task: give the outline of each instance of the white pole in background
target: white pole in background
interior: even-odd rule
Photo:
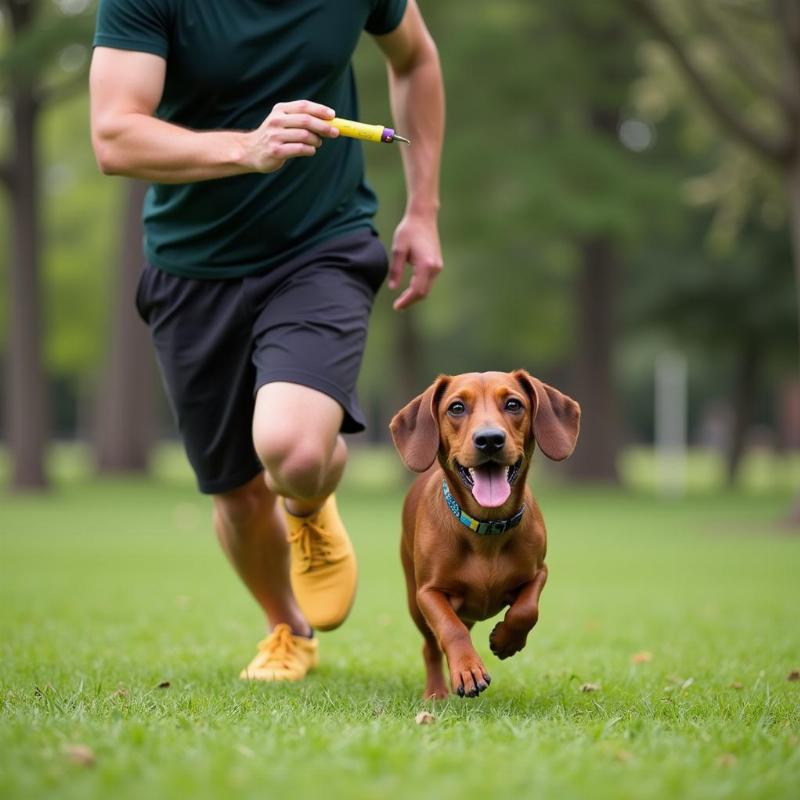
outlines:
[[[657,484],[659,492],[662,496],[676,499],[682,497],[686,489],[688,371],[687,361],[684,355],[675,351],[663,351],[655,359],[655,435],[657,470]]]

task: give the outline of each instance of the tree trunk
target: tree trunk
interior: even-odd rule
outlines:
[[[618,483],[617,460],[619,442],[618,403],[613,373],[614,327],[617,267],[617,257],[613,243],[601,230],[580,241],[581,270],[577,285],[578,337],[575,361],[575,389],[578,401],[582,404],[581,432],[577,448],[569,462],[571,474],[578,480]],[[612,105],[597,105],[590,109],[588,121],[593,131],[616,142],[620,111]],[[621,80],[620,76],[609,74],[608,80]]]
[[[147,472],[154,433],[154,373],[152,349],[146,327],[136,313],[134,298],[143,262],[141,212],[146,183],[130,180],[123,214],[121,243],[111,321],[110,343],[96,407],[95,465],[100,474]]]
[[[733,421],[727,457],[727,482],[730,488],[735,486],[746,442],[746,435],[752,421],[755,408],[760,351],[757,340],[753,335],[743,341],[740,349],[734,396]]]
[[[613,377],[612,361],[614,337],[613,324],[617,266],[612,244],[604,237],[600,236],[587,240],[581,245],[582,263],[577,289],[578,327],[579,334],[575,359],[575,396],[582,406],[581,432],[578,445],[569,462],[571,474],[580,480],[616,483],[618,479],[616,462],[619,442],[618,407]]]
[[[9,267],[9,315],[7,433],[13,462],[12,487],[17,490],[39,490],[47,487],[44,462],[47,433],[46,385],[42,357],[42,329],[40,287],[40,236],[37,131],[38,106],[33,82],[29,75],[20,72],[12,76],[12,88],[10,93],[12,117],[12,142],[8,173],[11,204],[11,255]],[[11,3],[8,7],[15,36],[19,36],[31,23],[34,12],[32,3]]]

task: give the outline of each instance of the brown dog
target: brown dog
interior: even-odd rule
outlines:
[[[471,641],[469,630],[476,621],[484,620],[509,607],[488,638],[492,652],[502,660],[521,650],[538,619],[539,598],[547,578],[545,528],[541,513],[525,482],[536,442],[547,457],[560,462],[572,453],[579,432],[580,408],[575,401],[521,370],[511,373],[490,372],[441,377],[395,416],[390,425],[394,443],[407,467],[421,474],[412,486],[404,504],[401,555],[406,578],[410,613],[425,640],[423,652],[427,675],[425,697],[444,698],[448,693],[442,668],[442,652],[446,654],[453,691],[473,698],[488,687],[491,678]]]

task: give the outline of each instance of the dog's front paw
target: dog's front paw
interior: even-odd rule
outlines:
[[[513,630],[505,623],[502,621],[497,623],[490,634],[489,639],[490,648],[494,655],[502,660],[510,657],[521,650],[525,645],[527,637],[527,631],[522,633]]]
[[[479,656],[474,654],[457,659],[451,667],[451,683],[453,691],[461,697],[475,697],[489,687],[491,679]]]

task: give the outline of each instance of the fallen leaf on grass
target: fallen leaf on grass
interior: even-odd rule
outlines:
[[[598,743],[600,751],[610,758],[611,758],[622,763],[627,763],[635,759],[635,754],[632,752],[618,746],[612,742],[606,740]]]
[[[790,672],[787,677],[787,680],[792,682],[796,681],[800,681],[800,670],[795,669]]]
[[[602,688],[599,684],[593,683],[585,683],[580,686],[580,692],[593,692],[598,691]]]
[[[68,759],[74,764],[81,766],[93,766],[96,760],[94,752],[88,746],[81,744],[72,744],[65,746],[64,751]]]
[[[163,681],[158,684],[156,688],[162,689],[169,688],[171,685],[170,681]]]
[[[716,760],[717,766],[724,767],[728,767],[732,766],[736,764],[737,760],[736,756],[731,753],[722,753]]]
[[[635,653],[631,656],[631,663],[646,663],[651,661],[653,657],[652,653],[648,651],[643,651]]]
[[[415,720],[416,724],[420,725],[424,725],[433,724],[436,720],[435,716],[431,713],[427,711],[421,711],[416,715]]]
[[[672,685],[663,687],[665,692],[670,692],[676,690],[684,690],[690,687],[694,682],[694,678],[690,677],[685,679],[673,675],[668,677]]]
[[[737,689],[735,690],[740,690],[744,688],[742,683],[738,681],[734,681],[730,684],[730,688]]]

